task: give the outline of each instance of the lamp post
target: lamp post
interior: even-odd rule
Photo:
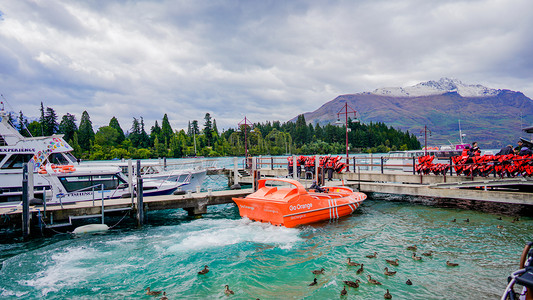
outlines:
[[[239,127],[239,129],[242,125],[244,128],[245,142],[244,140],[245,148],[245,167],[248,163],[247,158],[248,157],[247,140],[247,132],[246,127],[253,124],[254,123],[249,123],[249,120],[247,120],[246,115],[245,117],[242,121],[238,123]]]
[[[432,133],[430,129],[426,127],[428,126],[426,125],[425,125],[423,130],[421,130],[421,132],[423,131],[424,133],[424,151],[425,149],[424,155],[427,156],[427,132],[429,131],[431,137],[431,133]]]
[[[339,112],[337,114],[337,120],[336,124],[343,124],[340,120],[340,115],[345,115],[345,119],[346,137],[346,160],[347,168],[346,170],[348,173],[349,169],[349,157],[348,134],[349,130],[348,125],[348,116],[349,114],[353,114],[355,120],[356,116],[356,110],[349,106],[347,102],[346,102]]]

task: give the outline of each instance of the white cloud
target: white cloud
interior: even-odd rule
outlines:
[[[167,112],[174,128],[184,128],[189,120],[197,119],[202,123],[205,112],[210,112],[220,128],[234,127],[245,115],[254,122],[279,120],[285,121],[301,113],[313,110],[340,94],[369,91],[386,86],[406,86],[447,76],[459,79],[466,83],[479,83],[490,87],[520,90],[528,96],[533,96],[533,59],[530,54],[533,44],[531,35],[533,2],[528,0],[428,1],[424,0],[388,1],[196,1],[115,1],[93,2],[11,0],[3,3],[0,21],[0,90],[16,108],[28,115],[37,115],[40,101],[56,110],[60,116],[69,112],[80,116],[87,109],[95,126],[105,125],[115,115],[124,129],[130,128],[132,117],[143,116],[148,129]]]

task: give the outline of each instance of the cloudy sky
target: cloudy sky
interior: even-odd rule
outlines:
[[[7,108],[34,118],[39,116],[40,102],[55,109],[60,117],[68,111],[80,120],[82,111],[87,110],[95,127],[107,125],[111,117],[116,116],[125,131],[130,128],[133,117],[143,117],[148,129],[167,112],[173,129],[185,128],[189,120],[198,119],[202,125],[206,111],[216,119],[219,129],[233,127],[246,116],[253,122],[272,120],[286,121],[300,113],[314,110],[338,95],[370,91],[381,87],[406,86],[443,77],[457,78],[465,83],[520,91],[533,99],[533,0],[349,0],[345,1],[275,0],[105,1],[5,0],[0,3],[0,92],[9,104]]]

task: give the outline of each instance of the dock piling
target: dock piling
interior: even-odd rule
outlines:
[[[23,166],[23,170],[22,191],[22,196],[23,210],[22,219],[23,223],[22,225],[23,233],[23,237],[24,239],[28,238],[28,237],[30,233],[30,218],[28,190],[28,164],[24,162]]]
[[[293,162],[293,178],[294,180],[298,180],[299,174],[297,174],[297,159],[296,155],[294,155],[292,156]]]
[[[137,160],[137,222],[139,227],[141,227],[144,223],[144,215],[143,196],[143,181],[141,177],[140,168],[140,164],[141,166],[140,160]]]
[[[234,185],[239,183],[238,174],[239,174],[238,171],[238,158],[236,157],[234,157],[234,164],[233,162],[234,168],[234,172],[233,170],[234,177],[234,181],[233,183]]]

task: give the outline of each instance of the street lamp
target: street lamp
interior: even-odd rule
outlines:
[[[347,168],[346,170],[348,173],[349,169],[349,155],[348,150],[349,152],[348,139],[348,133],[350,130],[348,127],[348,116],[349,114],[353,114],[355,120],[356,116],[356,110],[349,106],[347,102],[346,102],[339,112],[337,114],[337,121],[334,123],[339,125],[343,123],[340,120],[340,115],[345,115],[345,119],[346,137],[346,160]]]

